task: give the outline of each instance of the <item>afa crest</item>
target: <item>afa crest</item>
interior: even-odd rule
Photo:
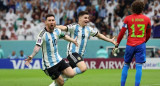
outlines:
[[[81,60],[81,57],[76,58],[79,60]]]

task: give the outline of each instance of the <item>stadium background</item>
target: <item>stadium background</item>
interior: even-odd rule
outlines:
[[[38,33],[44,26],[45,15],[48,13],[54,14],[56,19],[57,24],[64,25],[77,22],[77,15],[80,11],[85,10],[89,12],[91,21],[88,25],[96,29],[103,34],[108,37],[117,36],[122,26],[122,22],[125,17],[126,16],[131,14],[131,3],[135,0],[0,0],[0,42],[1,48],[4,52],[4,56],[0,60],[0,86],[45,86],[52,82],[41,70],[12,70],[15,69],[41,69],[41,51],[36,55],[30,67],[25,67],[23,59],[10,59],[9,56],[14,50],[18,57],[20,50],[23,50],[26,56],[30,55],[32,51],[35,44],[36,37]],[[91,37],[87,44],[86,51],[84,57],[88,66],[92,70],[89,70],[85,73],[75,77],[75,78],[67,82],[66,86],[119,86],[120,80],[121,69],[123,65],[123,55],[115,57],[110,56],[110,51],[114,46],[110,43],[105,42],[98,39],[94,37]],[[148,50],[147,51],[147,63],[143,65],[143,69],[142,82],[141,86],[160,86],[159,80],[160,76],[158,75],[160,67],[160,21],[159,23],[160,17],[160,0],[143,0],[145,4],[144,14],[151,19],[152,29],[151,39],[147,43]],[[58,40],[58,46],[60,55],[64,58],[66,57],[66,50],[67,42],[63,40]],[[108,59],[104,58],[97,58],[96,53],[100,46],[104,46],[104,47],[108,53],[109,57]],[[135,62],[133,61],[130,72],[129,79],[126,86],[134,86],[134,76],[135,72],[134,67]],[[127,32],[119,47],[125,48]],[[116,69],[114,70],[107,70],[109,69]],[[30,84],[26,82],[31,82]]]

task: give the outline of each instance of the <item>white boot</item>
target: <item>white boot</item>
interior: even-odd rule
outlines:
[[[54,80],[49,86],[57,86]]]

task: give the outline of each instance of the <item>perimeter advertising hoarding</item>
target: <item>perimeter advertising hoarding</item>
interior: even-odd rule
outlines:
[[[28,66],[25,65],[25,61],[22,59],[0,59],[0,69],[41,69],[42,68],[41,63],[41,59],[33,59],[30,65]]]
[[[146,61],[145,65],[144,63],[143,65],[143,69],[160,69],[160,58],[147,58]]]
[[[84,59],[86,64],[89,69],[122,69],[124,62],[123,63],[123,58],[111,58],[107,59],[101,58],[90,58],[88,59]],[[33,59],[29,67],[28,68],[25,64],[25,61],[20,59],[0,59],[0,69],[40,69],[42,68],[41,59]],[[147,62],[144,64],[143,65],[143,69],[160,69],[160,58],[147,58]],[[130,66],[130,69],[135,69],[135,61],[133,61]]]

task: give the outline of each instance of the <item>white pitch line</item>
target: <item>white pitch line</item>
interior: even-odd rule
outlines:
[[[152,86],[160,86],[160,84],[152,84]]]
[[[160,86],[160,84],[152,84],[150,85],[140,85],[143,86]]]

